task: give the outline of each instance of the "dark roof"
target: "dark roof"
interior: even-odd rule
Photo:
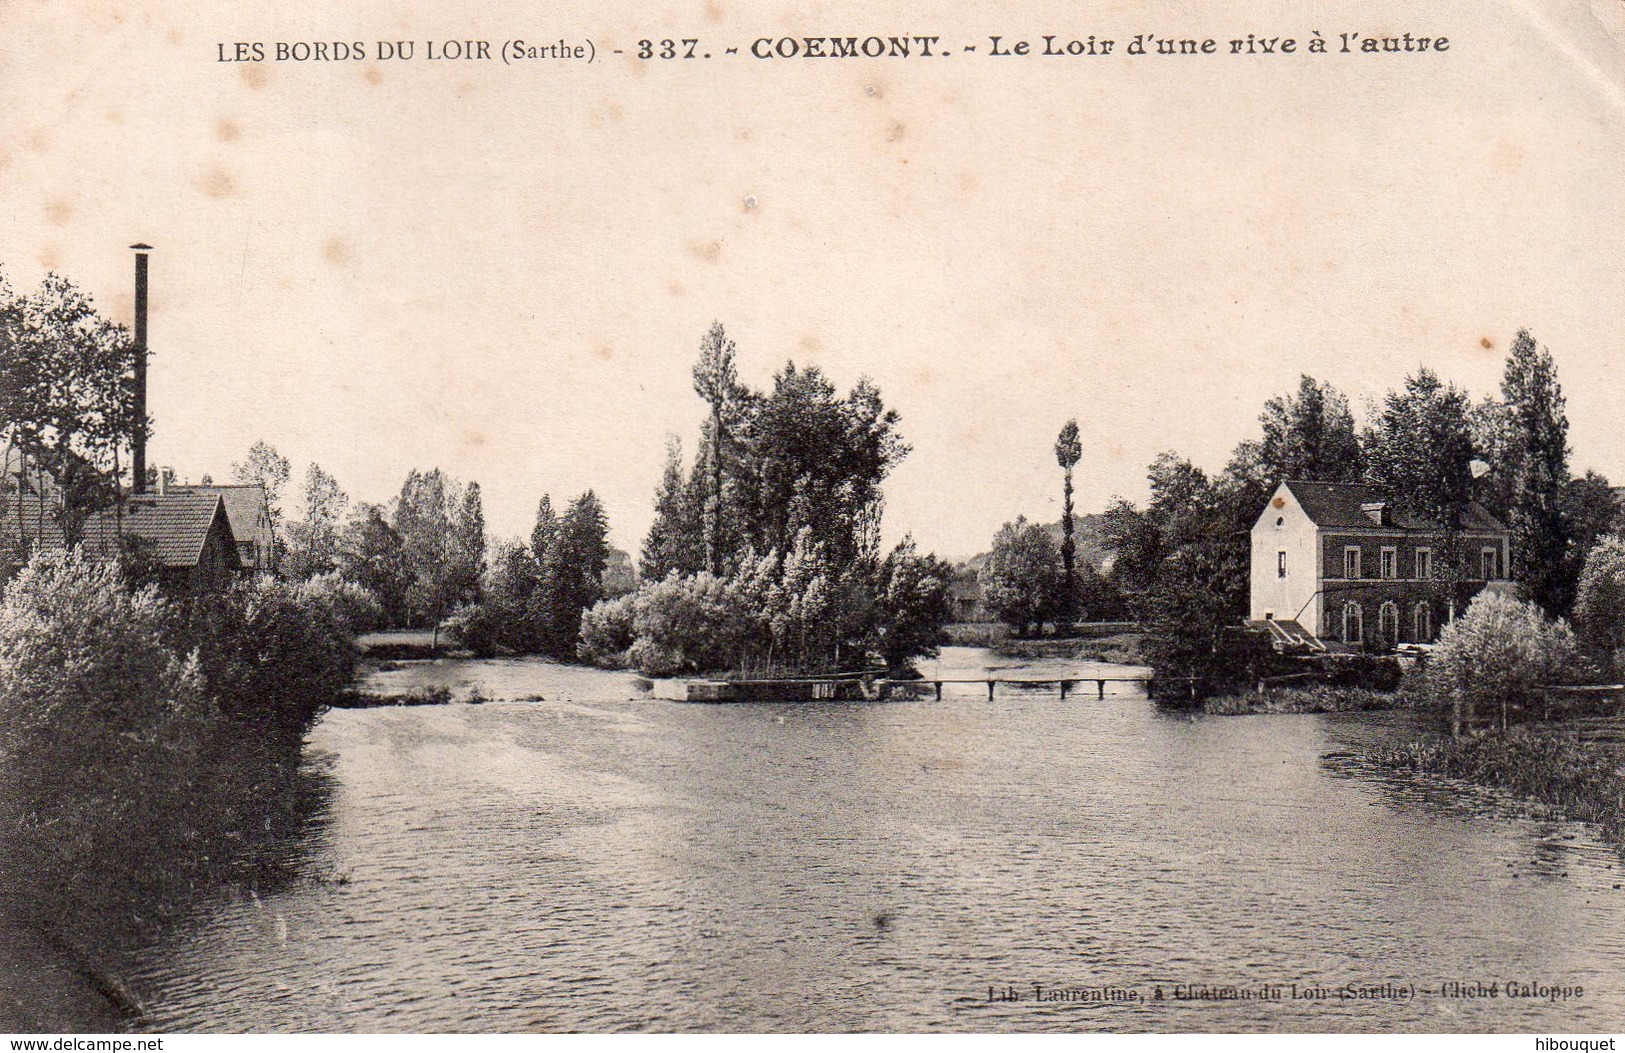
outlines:
[[[218,484],[170,486],[170,493],[184,492],[217,495],[223,499],[226,513],[236,541],[257,541],[268,550],[271,542],[271,533],[267,498],[263,485],[256,483],[244,484]]]
[[[84,551],[95,559],[108,559],[118,551],[118,532],[148,541],[154,557],[165,566],[183,568],[197,566],[210,531],[217,519],[229,542],[233,540],[221,496],[212,494],[172,493],[126,496],[121,516],[117,509],[100,510],[88,519],[81,541]],[[0,503],[0,552],[13,563],[24,545],[38,539],[45,548],[63,548],[63,535],[47,509],[42,516],[38,497],[23,494],[19,518],[19,499],[14,496]],[[235,544],[228,546],[235,559]]]
[[[1386,496],[1378,487],[1363,483],[1339,483],[1287,480],[1283,483],[1297,500],[1312,522],[1321,527],[1348,528],[1370,528],[1378,525],[1362,506],[1386,502]],[[1461,528],[1466,530],[1501,531],[1507,529],[1479,503],[1473,502],[1468,509]],[[1438,531],[1439,524],[1406,515],[1396,509],[1391,514],[1391,525],[1400,529]]]

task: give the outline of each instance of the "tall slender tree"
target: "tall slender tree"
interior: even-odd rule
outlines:
[[[693,370],[694,391],[711,407],[710,434],[711,487],[706,497],[704,510],[706,566],[714,574],[721,574],[724,485],[724,463],[728,441],[726,422],[728,404],[739,388],[735,355],[735,342],[728,338],[721,323],[716,321],[701,341],[700,356]]]
[[[1074,617],[1076,601],[1073,470],[1080,459],[1082,451],[1076,419],[1069,419],[1062,428],[1055,445],[1055,456],[1064,474],[1061,554],[1064,574],[1063,591],[1061,599],[1061,616],[1069,621]]]
[[[1550,352],[1538,345],[1527,328],[1518,332],[1509,354],[1501,386],[1504,431],[1501,446],[1504,463],[1491,468],[1507,475],[1512,499],[1507,513],[1512,534],[1512,576],[1523,583],[1529,597],[1553,615],[1565,613],[1572,602],[1574,585],[1569,568],[1567,526],[1564,511],[1564,491],[1569,483],[1566,405]]]

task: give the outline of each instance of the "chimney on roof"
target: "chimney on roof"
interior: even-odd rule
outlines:
[[[147,366],[148,256],[152,246],[142,243],[130,246],[135,252],[135,302],[134,333],[136,356],[134,371],[136,410],[136,432],[132,442],[132,492],[136,494],[146,493]]]

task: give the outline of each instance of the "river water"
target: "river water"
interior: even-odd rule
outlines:
[[[1620,858],[1578,825],[1527,817],[1493,795],[1377,779],[1349,758],[1363,744],[1407,733],[1404,715],[1191,717],[1131,696],[1096,698],[968,686],[937,702],[705,706],[648,700],[626,676],[525,660],[415,663],[372,677],[373,691],[444,685],[494,702],[330,712],[306,750],[311,777],[326,786],[326,804],[292,847],[297,875],[273,892],[224,895],[139,959],[134,976],[153,1030],[271,1031],[844,1030],[1358,1031],[1617,1030],[1625,1023],[1625,906]],[[995,662],[984,651],[947,648],[938,675],[979,675]],[[1040,664],[1001,669],[1001,675],[1124,675],[1123,667]],[[1141,1001],[1042,1001],[1032,987],[1111,990]],[[1506,996],[1506,981],[1584,989],[1568,1001]],[[1437,989],[1450,981],[1497,986],[1495,998],[1443,998]],[[1243,997],[1182,998],[1203,987]],[[1380,997],[1340,998],[1346,984]]]

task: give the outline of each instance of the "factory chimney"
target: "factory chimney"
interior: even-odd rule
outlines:
[[[146,493],[147,358],[148,354],[147,331],[148,292],[148,255],[152,247],[142,242],[131,246],[135,253],[135,280],[134,333],[136,356],[134,373],[136,408],[136,430],[132,443],[132,494]]]

